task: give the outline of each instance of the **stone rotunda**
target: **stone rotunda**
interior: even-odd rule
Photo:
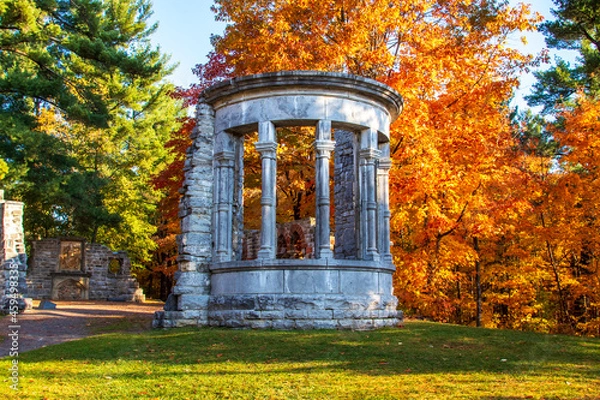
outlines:
[[[193,143],[188,151],[180,212],[182,234],[179,238],[179,270],[176,276],[176,283],[163,311],[156,312],[154,327],[209,326],[286,329],[336,328],[341,329],[366,329],[397,325],[399,314],[392,287],[392,275],[395,269],[390,252],[389,212],[389,126],[402,110],[402,99],[396,91],[377,81],[347,74],[309,71],[290,71],[242,77],[217,84],[203,91],[197,109],[197,125],[192,136]],[[277,259],[276,191],[277,169],[277,128],[293,126],[314,127],[316,206],[313,258]],[[244,146],[254,146],[261,158],[262,174],[260,247],[254,260],[242,259],[243,225]],[[330,193],[330,158],[334,157],[333,200]],[[246,134],[258,131],[258,142],[244,144]],[[335,232],[331,230],[330,213],[333,208]]]

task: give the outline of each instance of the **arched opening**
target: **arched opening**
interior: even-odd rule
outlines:
[[[73,279],[67,279],[59,284],[56,290],[57,300],[85,300],[86,287],[81,283]]]

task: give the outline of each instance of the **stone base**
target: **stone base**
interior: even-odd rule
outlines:
[[[200,327],[204,326],[238,328],[292,330],[293,329],[342,329],[363,330],[397,326],[403,319],[403,312],[396,310],[397,300],[392,296],[373,295],[368,298],[339,295],[310,296],[302,295],[238,295],[234,296],[211,296],[207,310],[156,311],[153,323],[153,328],[171,328],[189,326]]]
[[[152,327],[155,328],[176,328],[190,326],[200,327],[209,325],[207,318],[208,312],[205,310],[188,310],[184,311],[155,311]]]
[[[220,327],[266,329],[371,329],[395,326],[399,323],[396,298],[392,296],[371,295],[368,299],[363,296],[325,295],[239,295],[235,296],[213,296],[209,305],[208,320],[210,326]]]
[[[201,326],[264,329],[370,329],[397,326],[402,320],[402,313],[396,310],[398,301],[392,294],[392,278],[393,266],[382,263],[353,260],[320,259],[298,260],[284,260],[276,259],[239,262],[217,263],[210,265],[210,272],[181,272],[163,311],[155,313],[154,327],[169,328],[183,326]]]

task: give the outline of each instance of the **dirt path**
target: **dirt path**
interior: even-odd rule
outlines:
[[[18,315],[17,325],[19,353],[96,334],[110,332],[137,332],[150,329],[153,315],[156,310],[162,309],[162,303],[147,303],[143,304],[99,301],[52,301],[57,305],[55,310],[40,310],[35,308],[36,302],[33,309]],[[8,356],[12,346],[12,341],[8,336],[12,331],[9,326],[14,325],[9,315],[0,318],[0,357]]]

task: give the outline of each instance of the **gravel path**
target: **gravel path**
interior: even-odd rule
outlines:
[[[9,355],[13,341],[8,336],[13,329],[8,328],[12,325],[18,326],[18,341],[19,353],[67,341],[79,339],[98,333],[123,331],[136,332],[151,329],[151,322],[155,311],[163,308],[161,303],[146,303],[142,304],[132,303],[97,301],[52,301],[57,305],[55,310],[42,310],[34,308],[18,315],[17,324],[12,323],[11,316],[0,317],[0,358]]]

